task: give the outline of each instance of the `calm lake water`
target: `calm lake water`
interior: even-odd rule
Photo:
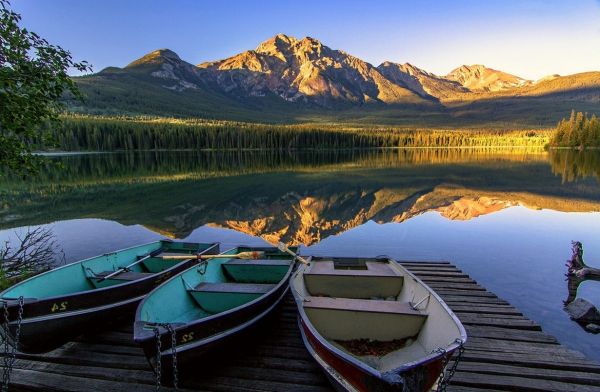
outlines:
[[[220,241],[224,248],[238,244],[262,244],[260,237],[302,245],[303,254],[376,256],[384,254],[402,260],[450,260],[483,285],[517,307],[563,343],[600,361],[600,335],[591,335],[569,319],[562,307],[568,295],[565,274],[572,239],[583,242],[587,264],[600,267],[600,153],[546,152],[534,150],[411,149],[405,150],[284,153],[266,152],[155,152],[52,156],[51,161],[61,166],[51,165],[33,181],[23,182],[18,179],[3,179],[0,188],[0,241],[10,241],[28,226],[49,225],[70,261],[166,237],[205,242]],[[588,281],[580,286],[578,296],[600,305],[600,282]]]

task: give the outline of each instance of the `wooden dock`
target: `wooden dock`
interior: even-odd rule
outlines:
[[[561,346],[555,338],[543,332],[539,325],[523,316],[517,309],[484,288],[452,264],[439,262],[404,262],[403,264],[438,292],[459,317],[467,329],[468,341],[463,358],[448,390],[465,392],[488,391],[600,391],[600,364],[587,359],[580,353]],[[10,390],[37,391],[155,391],[153,373],[141,351],[132,340],[132,329],[128,324],[103,333],[82,337],[51,353],[40,355],[18,354],[12,375]],[[197,378],[183,383],[181,390],[231,391],[332,391],[326,379],[304,348],[296,323],[295,305],[289,294],[284,303],[261,333],[241,351],[232,354],[229,362],[209,367],[199,363]]]

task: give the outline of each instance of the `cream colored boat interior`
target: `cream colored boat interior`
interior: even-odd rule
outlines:
[[[305,283],[309,292],[313,295],[322,296],[370,299],[375,297],[379,298],[396,297],[402,289],[404,277],[395,272],[385,263],[367,261],[363,263],[355,263],[355,267],[348,262],[321,261],[313,264],[309,272],[305,273]]]
[[[444,308],[421,283],[408,274],[404,268],[395,262],[390,263],[384,260],[350,258],[321,260],[317,258],[307,267],[302,267],[304,274],[299,273],[295,275],[292,284],[303,299],[303,308],[309,320],[317,330],[329,343],[380,371],[387,371],[406,363],[418,360],[438,348],[445,348],[460,336],[460,330],[452,318]],[[372,355],[358,355],[346,349],[344,343],[363,339],[367,341],[388,342],[406,342],[398,349],[378,356]]]

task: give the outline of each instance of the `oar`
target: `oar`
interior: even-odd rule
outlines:
[[[280,242],[279,242],[277,246],[277,248],[281,251],[289,254],[294,257],[295,260],[297,260],[306,265],[310,265],[309,261],[297,254],[287,247],[284,243]]]
[[[197,254],[191,255],[171,255],[159,256],[159,258],[171,260],[180,260],[191,259],[195,258],[201,260],[205,260],[219,258],[227,258],[250,259],[258,259],[265,256],[265,252],[261,251],[250,251],[246,252],[241,252],[237,254],[229,254],[207,255],[201,255]]]
[[[163,251],[163,249],[162,248],[154,251],[148,254],[140,259],[129,265],[125,267],[122,267],[118,270],[103,277],[98,280],[98,282],[101,282],[107,279],[111,278],[124,272],[128,270],[132,267],[144,261],[149,258],[153,257]]]

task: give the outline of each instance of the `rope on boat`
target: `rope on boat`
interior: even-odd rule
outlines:
[[[18,309],[17,324],[12,346],[9,341],[11,336],[10,329],[10,320],[7,301],[2,301],[4,321],[2,325],[3,350],[2,354],[3,358],[3,365],[2,382],[0,388],[0,392],[8,391],[10,382],[10,377],[16,357],[16,351],[19,344],[22,320],[24,299],[21,295],[18,300]]]

